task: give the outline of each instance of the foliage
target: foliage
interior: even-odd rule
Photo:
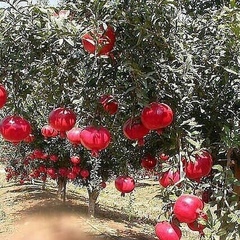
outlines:
[[[36,140],[30,145],[21,142],[18,147],[25,155],[37,148],[41,147],[49,153],[53,150],[62,156],[62,163],[67,162],[72,153],[80,154],[91,171],[90,177],[86,182],[78,178],[75,183],[79,185],[86,184],[91,191],[98,188],[100,182],[118,174],[131,174],[140,168],[140,160],[145,154],[150,153],[158,158],[159,154],[164,152],[170,155],[169,165],[181,170],[181,189],[174,186],[160,193],[167,205],[162,210],[171,210],[171,205],[178,195],[184,192],[195,192],[210,188],[214,191],[213,198],[220,212],[214,213],[210,221],[212,230],[218,224],[211,236],[222,235],[226,240],[237,236],[237,230],[231,225],[238,226],[239,222],[235,221],[238,207],[234,194],[224,190],[237,183],[234,176],[229,177],[230,171],[229,166],[215,167],[211,176],[198,182],[193,182],[185,178],[181,161],[182,156],[189,158],[203,148],[208,149],[217,164],[219,159],[226,159],[229,148],[239,149],[239,69],[240,53],[239,7],[237,1],[173,1],[169,0],[159,1],[111,1],[89,0],[87,1],[65,1],[57,8],[28,4],[23,6],[16,1],[10,3],[10,7],[1,12],[0,24],[2,30],[0,34],[0,71],[1,81],[9,92],[8,102],[2,111],[2,117],[11,113],[22,115],[31,121]],[[43,140],[39,130],[47,121],[49,112],[60,105],[71,108],[78,114],[77,126],[100,125],[107,127],[113,136],[109,147],[102,151],[99,158],[94,158],[83,147],[75,148],[64,139]],[[144,106],[153,101],[167,103],[174,110],[174,123],[160,134],[152,131],[146,137],[144,146],[140,147],[123,136],[122,125],[131,116],[139,116]],[[81,38],[88,30],[96,29],[109,23],[116,31],[117,40],[113,51],[107,57],[88,53],[83,49]],[[111,94],[118,100],[120,108],[116,115],[107,115],[98,100],[104,94]],[[233,236],[227,236],[225,229],[231,226]],[[64,14],[60,14],[64,8]]]

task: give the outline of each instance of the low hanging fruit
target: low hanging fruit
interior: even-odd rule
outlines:
[[[82,159],[78,156],[72,156],[71,155],[70,160],[74,165],[76,165],[80,164],[81,160]]]
[[[90,174],[89,170],[85,169],[82,169],[79,174],[80,174],[80,176],[84,179],[88,178],[90,175]]]
[[[141,115],[141,120],[144,126],[150,130],[158,130],[164,128],[168,126],[172,123],[173,119],[173,112],[172,110],[167,104],[155,102],[152,102],[142,110]]]
[[[155,227],[155,231],[156,235],[157,236],[159,240],[180,240],[182,236],[182,233],[179,227],[176,225],[172,223],[170,223],[166,221],[162,221],[162,222],[157,223]]]
[[[208,176],[212,168],[213,164],[212,156],[207,151],[203,151],[199,154],[196,154],[195,159],[194,161],[187,161],[185,160],[183,161],[185,166],[184,170],[186,174],[186,177],[193,180],[198,180],[205,176]]]
[[[187,224],[189,228],[193,231],[197,231],[202,235],[204,235],[203,231],[206,227],[207,222],[208,218],[208,215],[207,214],[202,212],[199,216],[194,222],[190,223]],[[204,223],[201,223],[202,222]]]
[[[63,137],[65,136],[66,132],[73,128],[76,122],[76,115],[72,110],[65,108],[58,108],[50,112],[48,120],[50,126],[54,128],[56,130],[60,132],[60,136]]]
[[[139,146],[145,145],[144,144],[144,137],[149,133],[149,129],[146,128],[142,123],[140,117],[135,117],[137,118],[130,118],[124,123],[123,128],[123,132],[126,137],[131,140],[137,141]]]
[[[169,186],[173,185],[179,181],[180,179],[180,172],[178,171],[174,171],[171,169],[169,169],[169,170],[163,173],[159,178],[159,184],[165,188]]]
[[[135,182],[133,178],[129,176],[118,176],[115,180],[115,186],[118,191],[120,191],[122,196],[126,195],[125,194],[125,193],[129,193],[133,191],[135,187]]]
[[[194,195],[188,194],[183,194],[177,199],[173,207],[173,212],[178,220],[181,222],[187,223],[191,223],[195,221],[199,216],[204,206],[204,204],[202,200],[198,197]]]
[[[157,162],[157,159],[149,154],[147,154],[141,161],[141,166],[147,170],[151,170],[152,169],[156,166]]]
[[[6,103],[7,99],[7,92],[4,86],[2,85],[0,85],[0,108],[3,108]]]
[[[102,55],[108,55],[112,50],[114,46],[116,39],[116,35],[114,30],[113,27],[109,26],[103,27],[103,24],[99,29],[93,30],[89,32],[84,34],[82,37],[82,41],[83,47],[87,52],[91,54]]]
[[[83,146],[89,150],[91,150],[91,153],[93,157],[98,157],[99,155],[99,151],[103,150],[103,149],[107,148],[110,143],[111,137],[110,133],[107,128],[101,127],[88,126],[82,130],[80,135],[81,143]]]
[[[75,146],[80,145],[81,143],[81,139],[80,137],[82,129],[80,128],[74,127],[66,133],[66,136],[69,141]]]
[[[102,105],[105,111],[111,115],[114,115],[118,110],[118,103],[114,98],[112,95],[103,95],[100,99],[99,101]]]
[[[58,135],[58,131],[54,129],[54,128],[49,125],[44,125],[46,126],[43,126],[41,130],[41,134],[46,138],[55,137]]]
[[[0,123],[0,132],[3,138],[8,141],[14,143],[18,143],[22,141],[26,138],[28,137],[31,132],[31,126],[29,122],[27,120],[20,116],[16,116],[12,115],[14,116],[9,116],[4,118]]]

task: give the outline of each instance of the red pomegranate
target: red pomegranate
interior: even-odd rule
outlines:
[[[66,167],[60,167],[58,170],[59,175],[62,177],[67,177],[68,173],[69,173],[69,169]]]
[[[55,130],[59,131],[62,136],[64,135],[66,131],[68,131],[73,128],[76,122],[76,115],[72,110],[65,108],[58,108],[50,112],[48,120],[50,126],[54,128]]]
[[[29,134],[23,141],[27,143],[32,143],[33,142],[35,138],[33,134]]]
[[[198,217],[204,206],[204,204],[202,200],[198,197],[194,195],[188,194],[183,194],[177,199],[173,207],[173,212],[178,220],[181,222],[190,223],[195,221]]]
[[[165,188],[169,186],[173,185],[179,181],[180,179],[180,172],[178,171],[174,171],[171,169],[169,169],[169,170],[165,172],[160,176],[159,180],[159,184]]]
[[[186,176],[190,179],[194,180],[198,180],[203,177],[209,175],[210,172],[212,168],[213,163],[212,156],[206,151],[202,151],[201,153],[196,155],[194,161],[183,161],[185,165],[184,171],[186,172]]]
[[[100,183],[100,187],[104,189],[104,187],[105,189],[107,185],[106,182],[104,182],[104,181]]]
[[[102,105],[105,111],[111,115],[114,115],[118,110],[118,103],[114,98],[112,95],[103,95],[100,99],[99,101]]]
[[[55,168],[50,168],[52,167],[46,169],[48,170],[46,171],[49,176],[53,179],[54,179],[58,176],[57,175]]]
[[[79,174],[80,174],[81,177],[85,179],[89,177],[90,173],[87,169],[82,169]]]
[[[156,235],[157,236],[159,240],[180,240],[182,236],[182,233],[179,227],[176,225],[172,223],[170,223],[166,221],[162,221],[162,222],[157,223],[155,227],[155,231]]]
[[[50,156],[49,154],[49,159],[53,162],[57,162],[59,159],[59,157],[55,154],[51,154]]]
[[[7,92],[4,86],[2,85],[0,85],[0,108],[4,108],[2,107],[6,104],[7,98]]]
[[[113,27],[109,26],[105,29],[101,26],[99,30],[92,31],[87,33],[82,36],[82,42],[84,49],[88,52],[92,54],[103,55],[107,55],[113,49],[116,39],[115,31],[114,31]]]
[[[69,173],[68,171],[67,178],[71,180],[72,180],[76,179],[77,175],[75,172],[70,171]]]
[[[140,117],[135,117],[137,118],[131,118],[126,121],[123,126],[123,132],[124,134],[128,139],[137,141],[140,146],[144,144],[144,137],[149,133],[149,129],[146,128],[142,123]]]
[[[80,145],[81,143],[80,135],[82,130],[83,129],[76,127],[74,127],[66,133],[67,139],[74,145]]]
[[[149,154],[147,154],[141,161],[141,166],[146,169],[149,170],[153,169],[156,165],[157,163],[157,159]]]
[[[70,159],[71,162],[75,165],[79,164],[81,162],[81,158],[78,156],[71,156]]]
[[[46,125],[42,127],[41,131],[42,135],[46,138],[51,137],[56,137],[58,134],[57,130],[56,130],[52,127],[50,125]]]
[[[116,189],[122,193],[122,196],[126,195],[125,194],[125,193],[129,193],[133,191],[135,187],[135,182],[133,178],[129,176],[118,176],[115,180],[115,185]]]
[[[105,128],[100,126],[98,127],[91,126],[84,128],[81,132],[80,136],[81,140],[81,144],[86,148],[90,150],[91,150],[92,156],[97,157],[98,157],[100,151],[108,147],[109,143],[110,143],[111,137],[110,132]]]
[[[40,149],[34,149],[33,154],[33,158],[35,158],[42,159],[44,156],[44,152]]]
[[[173,119],[173,112],[171,108],[167,105],[163,103],[153,102],[152,102],[142,110],[141,116],[141,120],[144,126],[150,130],[158,130],[164,128],[168,126],[172,123]]]
[[[187,224],[189,228],[193,231],[197,231],[201,234],[203,234],[203,231],[206,226],[207,220],[208,220],[208,216],[207,214],[202,212],[199,216],[194,222],[190,223]],[[202,224],[203,221],[206,224]]]
[[[167,161],[169,159],[169,155],[164,154],[166,153],[161,153],[160,156],[159,156],[162,161]]]
[[[0,132],[3,138],[8,141],[14,143],[18,143],[22,141],[27,137],[28,137],[31,132],[31,126],[29,122],[25,119],[23,117],[17,116],[7,116],[9,117],[5,117],[0,123]]]
[[[81,171],[81,168],[78,166],[73,166],[72,168],[72,172],[76,174],[77,175],[79,175]]]

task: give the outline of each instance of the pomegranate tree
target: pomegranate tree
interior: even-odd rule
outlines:
[[[188,194],[183,194],[177,199],[173,207],[173,212],[178,220],[181,222],[187,223],[191,223],[195,221],[198,217],[204,206],[204,204],[202,200],[198,197],[194,195]]]
[[[31,132],[31,126],[29,122],[24,118],[20,116],[16,116],[14,115],[12,116],[8,116],[3,119],[2,120],[0,123],[0,132],[3,138],[8,141],[14,143],[18,143],[22,141],[26,138],[28,137]]]
[[[157,236],[159,240],[180,240],[182,236],[182,233],[179,227],[176,225],[172,223],[170,223],[166,221],[162,221],[162,222],[157,223],[155,227],[155,231],[156,235]]]
[[[146,128],[142,123],[140,117],[135,117],[137,118],[130,118],[124,123],[123,128],[123,132],[124,134],[128,139],[137,141],[140,146],[144,144],[144,137],[149,133],[149,129]]]
[[[173,112],[172,110],[167,104],[155,102],[152,102],[142,110],[141,115],[141,120],[144,126],[150,130],[156,130],[164,128],[168,126],[172,123],[173,119]]]

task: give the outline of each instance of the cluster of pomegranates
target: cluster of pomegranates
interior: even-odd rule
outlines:
[[[155,232],[159,240],[180,240],[182,236],[182,232],[178,224],[185,223],[192,231],[198,231],[202,235],[204,234],[203,231],[206,226],[206,222],[208,218],[207,214],[203,212],[204,204],[201,198],[194,195],[188,194],[183,194],[176,200],[173,206],[173,212],[175,220],[171,222],[165,221],[160,222],[155,225]]]
[[[83,47],[88,53],[97,55],[98,56],[102,55],[105,56],[109,54],[112,50],[114,47],[116,40],[116,36],[114,28],[110,25],[102,24],[100,27],[90,31],[86,33],[82,36],[82,41]]]
[[[167,127],[172,123],[173,119],[173,112],[171,108],[166,104],[157,102],[153,102],[149,104],[150,105],[144,107],[140,115],[136,117],[132,118],[133,117],[130,118],[124,123],[123,128],[123,132],[125,136],[129,139],[133,141],[137,141],[139,146],[144,144],[144,137],[151,131],[163,132],[162,131],[163,129]]]

